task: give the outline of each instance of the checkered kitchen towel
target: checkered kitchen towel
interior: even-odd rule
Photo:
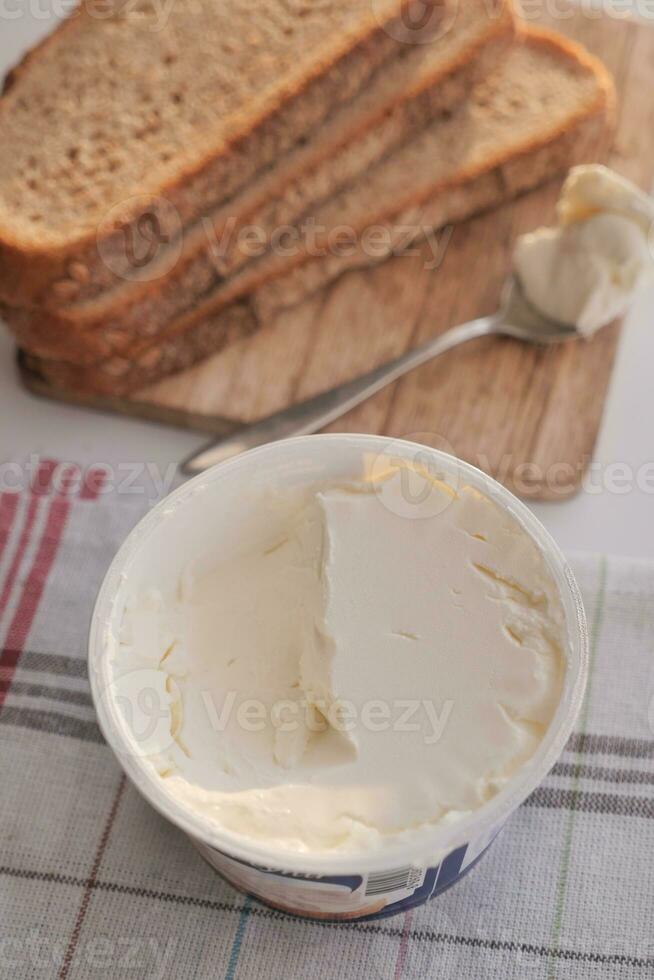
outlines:
[[[91,471],[85,480],[55,480],[56,466],[46,460],[35,475],[32,489],[0,494],[0,603],[2,780],[0,794],[0,976],[15,978],[266,978],[453,978],[457,980],[553,978],[654,978],[654,564],[589,556],[575,562],[592,629],[592,668],[587,700],[574,735],[556,768],[513,817],[477,869],[434,902],[398,917],[360,924],[308,924],[245,899],[206,866],[183,836],[152,811],[127,782],[96,727],[86,679],[85,652],[87,628],[94,596],[114,551],[147,506],[139,493],[103,493],[102,481]]]

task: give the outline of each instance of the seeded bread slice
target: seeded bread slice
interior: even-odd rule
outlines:
[[[260,0],[255,9],[249,0],[174,0],[173,4],[157,5],[148,0],[97,2],[88,0],[10,75],[0,109],[0,295],[11,304],[57,306],[104,289],[121,275],[122,233],[114,227],[113,210],[118,204],[120,221],[134,223],[151,213],[160,234],[173,236],[209,203],[218,204],[320,123],[331,106],[359,92],[374,69],[403,48],[400,18],[417,6],[424,13],[424,0]],[[426,0],[436,25],[452,0]]]
[[[499,70],[476,87],[469,101],[450,120],[438,122],[351,188],[318,210],[317,217],[329,230],[345,223],[360,233],[372,225],[389,229],[389,254],[408,225],[416,230],[458,221],[503,201],[584,160],[592,159],[612,122],[614,102],[613,85],[604,67],[581,47],[544,31],[528,30],[523,43],[513,47]],[[235,317],[243,334],[256,328],[275,311],[298,300],[351,267],[369,264],[372,258],[361,247],[344,256],[266,256],[257,271],[258,289],[248,296],[253,274],[249,268],[221,287],[192,313],[172,321],[157,341],[135,344],[126,357],[112,357],[90,368],[35,358],[30,363],[51,383],[67,389],[108,394],[125,394],[184,367],[220,348],[233,337]]]
[[[292,151],[223,206],[185,232],[182,241],[163,248],[147,267],[138,267],[139,280],[106,291],[97,299],[51,312],[1,309],[23,347],[38,355],[84,364],[127,350],[136,339],[152,337],[172,318],[192,308],[205,294],[248,262],[250,255],[245,234],[251,228],[266,248],[279,231],[293,225],[418,133],[437,116],[459,105],[475,83],[491,71],[515,36],[515,20],[510,0],[496,0],[490,8],[487,0],[468,0],[444,35],[424,45],[410,45],[374,73],[365,92],[331,114],[314,138]]]

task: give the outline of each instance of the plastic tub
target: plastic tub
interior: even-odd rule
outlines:
[[[477,862],[508,818],[543,779],[563,749],[581,705],[587,674],[587,629],[580,594],[569,567],[555,543],[529,510],[506,489],[477,469],[450,456],[417,444],[367,435],[319,435],[272,443],[226,462],[188,482],[155,507],[131,533],[113,561],[101,588],[92,619],[89,653],[91,687],[101,729],[133,784],[161,814],[186,833],[207,861],[237,887],[271,905],[299,915],[327,919],[350,919],[391,915],[433,898],[456,881]],[[174,589],[187,560],[218,555],[238,542],[242,531],[236,514],[253,511],[263,491],[299,488],[320,483],[361,479],[364,462],[378,459],[419,461],[452,484],[463,483],[473,486],[511,513],[539,547],[560,593],[567,625],[567,663],[562,696],[554,717],[535,755],[494,798],[469,816],[450,826],[435,826],[417,843],[399,842],[383,849],[357,854],[311,854],[282,851],[236,837],[180,803],[141,756],[112,693],[110,649],[129,595],[154,585],[165,593]]]

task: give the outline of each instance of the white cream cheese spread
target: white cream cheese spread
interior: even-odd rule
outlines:
[[[563,186],[557,209],[558,227],[541,228],[518,239],[514,257],[514,266],[527,298],[544,315],[576,327],[583,334],[590,334],[626,313],[640,284],[654,271],[654,200],[629,181],[602,165],[588,165],[573,168]]]
[[[418,835],[438,823],[456,821],[494,796],[537,749],[559,703],[566,661],[564,616],[555,583],[536,544],[509,513],[471,487],[452,488],[432,480],[427,501],[413,500],[410,517],[395,503],[405,492],[401,472],[392,467],[378,483],[315,487],[290,503],[269,502],[271,519],[257,547],[216,559],[210,566],[186,571],[174,596],[147,589],[129,600],[113,652],[114,692],[137,750],[177,800],[231,834],[298,852],[353,851],[383,847],[386,841]]]

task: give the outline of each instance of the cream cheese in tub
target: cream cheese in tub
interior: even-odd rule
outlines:
[[[583,672],[583,634],[577,595],[568,596],[542,547],[516,514],[498,498],[508,494],[469,467],[432,453],[433,467],[416,466],[410,443],[404,460],[384,452],[384,439],[343,436],[298,440],[255,452],[264,468],[236,494],[216,495],[216,527],[192,530],[211,516],[212,474],[186,487],[163,508],[185,544],[172,545],[165,575],[135,549],[137,572],[123,566],[119,591],[104,629],[102,717],[107,707],[120,734],[122,757],[147,785],[147,796],[190,833],[206,857],[237,885],[279,906],[308,915],[349,916],[395,911],[428,897],[464,872],[504,820],[502,802],[548,753],[566,701],[577,704]],[[286,465],[299,450],[313,461],[298,472]],[[247,457],[220,471],[247,469]],[[265,479],[266,455],[275,472]]]

